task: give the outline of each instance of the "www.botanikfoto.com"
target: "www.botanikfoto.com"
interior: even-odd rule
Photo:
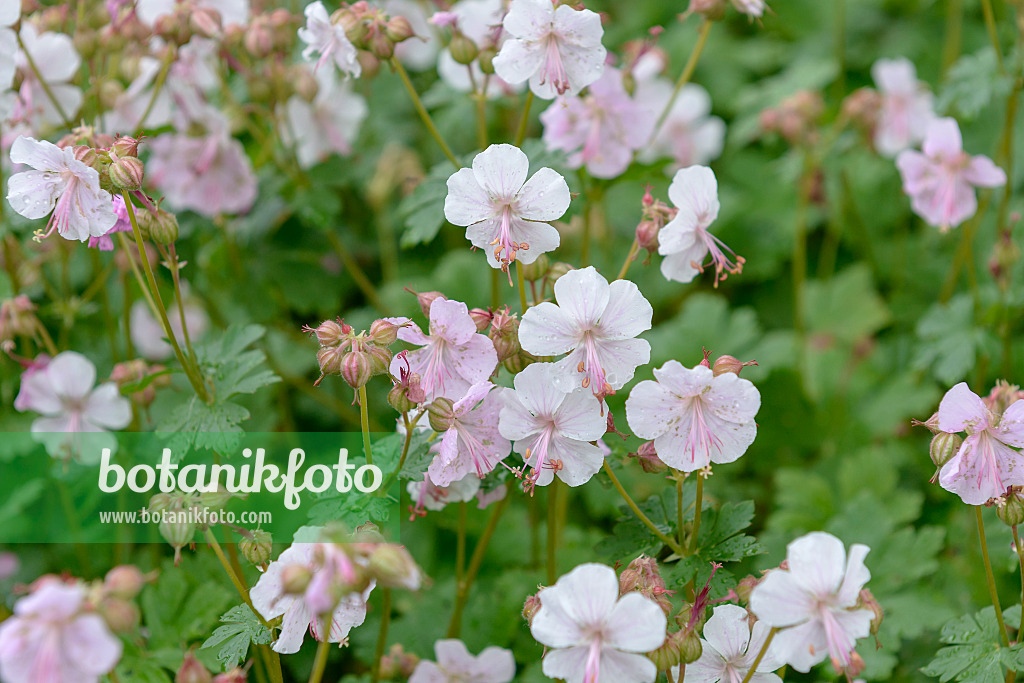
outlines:
[[[201,526],[211,526],[223,524],[236,525],[255,525],[259,526],[272,524],[273,514],[268,511],[244,511],[237,513],[230,511],[195,507],[181,510],[150,510],[145,508],[138,510],[99,511],[99,516],[101,524],[195,524]]]

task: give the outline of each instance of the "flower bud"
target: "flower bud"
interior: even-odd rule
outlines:
[[[415,32],[406,18],[401,16],[393,16],[387,23],[385,29],[385,33],[390,40],[394,43],[399,43],[415,36]]]
[[[545,254],[541,254],[535,261],[529,264],[523,264],[523,272],[524,280],[530,282],[540,281],[546,276],[550,268],[550,260]]]
[[[739,581],[735,589],[735,591],[741,603],[748,603],[753,589],[762,581],[753,575],[748,575]]]
[[[371,370],[373,375],[384,374],[388,374],[390,365],[393,355],[390,349],[372,344],[367,344],[366,351],[371,359]]]
[[[477,332],[482,333],[486,331],[490,327],[492,318],[492,313],[488,310],[477,308],[469,309],[469,316],[473,319]]]
[[[299,66],[291,70],[289,80],[294,90],[295,94],[307,102],[313,102],[319,91],[319,84],[316,77],[305,67]]]
[[[495,72],[493,64],[493,59],[498,55],[498,49],[493,46],[488,46],[482,49],[481,49],[478,55],[478,64],[482,72],[486,75],[493,75]]]
[[[196,658],[191,650],[185,654],[185,656],[181,666],[178,671],[174,679],[175,683],[211,683],[213,676]]]
[[[415,295],[422,311],[424,316],[429,319],[431,305],[433,301],[439,298],[443,299],[446,297],[440,292],[436,291],[420,292],[416,292],[410,289],[406,288],[406,290]]]
[[[930,447],[930,456],[933,463],[939,468],[943,467],[958,451],[962,443],[962,439],[959,435],[940,431],[936,433],[931,442]]]
[[[667,671],[672,668],[678,666],[682,660],[682,644],[686,637],[682,631],[668,634],[661,646],[645,655],[655,664],[658,671]]]
[[[304,592],[312,579],[312,573],[307,567],[297,564],[291,564],[283,568],[281,574],[281,583],[283,593],[291,595],[300,594]]]
[[[341,347],[321,347],[317,352],[317,358],[321,373],[321,377],[328,375],[339,375],[341,372],[341,363],[346,353]]]
[[[531,595],[525,600],[522,612],[523,618],[532,626],[533,619],[542,606],[538,593],[538,594]]]
[[[114,597],[109,597],[102,600],[98,606],[97,611],[111,630],[115,633],[130,633],[136,630],[140,622],[140,612],[137,606],[129,601]]]
[[[698,632],[695,628],[694,630],[689,632],[683,631],[677,633],[684,634],[681,638],[680,647],[680,659],[681,663],[689,664],[699,659],[702,653],[702,646]]]
[[[658,603],[667,615],[671,612],[672,604],[667,596],[666,585],[660,574],[656,559],[642,554],[631,562],[619,577],[620,595],[624,595],[630,592],[637,592]]]
[[[399,326],[382,319],[373,321],[369,329],[369,334],[370,338],[374,343],[385,347],[389,346],[397,341],[398,337]]]
[[[405,548],[396,544],[386,543],[380,543],[369,557],[367,568],[371,575],[377,579],[379,585],[390,588],[404,588],[408,590],[418,590],[421,584],[422,576],[421,571],[411,556]]]
[[[713,367],[713,373],[715,377],[728,373],[732,373],[738,376],[743,367],[752,366],[757,366],[756,360],[742,362],[730,355],[724,355],[715,360]]]
[[[207,491],[200,494],[199,499],[200,506],[214,510],[221,510],[236,494],[229,491],[222,485],[218,485],[217,491]],[[246,494],[238,494],[243,497]]]
[[[142,235],[156,244],[165,245],[170,244],[177,240],[179,232],[178,221],[174,215],[162,209],[157,209],[155,214],[148,211],[135,211]]]
[[[390,59],[394,53],[394,42],[382,31],[374,31],[370,37],[368,43],[368,49],[374,56],[383,61]]]
[[[1020,487],[1010,487],[1004,496],[1000,496],[997,500],[997,515],[1005,524],[1011,527],[1015,527],[1024,522],[1024,499],[1021,498]]]
[[[267,16],[257,16],[251,22],[244,35],[243,43],[247,52],[256,59],[262,59],[272,54],[274,47],[274,36]]]
[[[170,509],[178,504],[178,498],[172,494],[162,493],[151,496],[148,506],[148,510],[155,512],[159,512]]]
[[[441,432],[448,430],[454,418],[453,405],[453,400],[443,397],[438,397],[428,407],[428,416],[431,427],[434,431]]]
[[[668,466],[659,458],[653,441],[642,443],[637,452],[629,454],[632,457],[636,457],[645,473],[662,473],[668,470]]]
[[[574,270],[573,266],[564,262],[557,262],[550,266],[548,273],[548,278],[552,283],[557,281],[560,277],[573,270]]]
[[[503,363],[504,367],[513,375],[517,374],[529,365],[538,362],[538,358],[521,349],[520,352],[506,359]]]
[[[494,314],[488,336],[492,341],[498,356],[498,361],[502,362],[518,354],[521,349],[518,337],[519,320],[517,316],[510,313],[506,307],[503,311],[499,311]]]
[[[99,156],[96,150],[86,145],[76,145],[72,150],[76,159],[91,168],[99,170],[100,162]]]
[[[392,387],[387,396],[388,403],[399,413],[406,413],[414,409],[416,405],[408,396],[408,387],[400,382]]]
[[[245,670],[236,667],[230,671],[216,675],[211,683],[247,683],[247,674]]]
[[[313,330],[321,346],[326,347],[333,347],[341,345],[348,335],[352,331],[351,327],[332,320],[327,320],[322,323]]]
[[[189,29],[195,34],[208,39],[213,39],[219,37],[221,33],[221,18],[219,12],[210,8],[199,6],[193,6],[189,11]]]
[[[658,236],[660,229],[659,225],[655,221],[647,220],[643,220],[637,226],[635,233],[635,238],[640,247],[651,253],[657,252],[659,243]]]
[[[145,578],[142,573],[137,567],[130,565],[121,565],[111,569],[105,576],[103,585],[107,592],[116,597],[128,600],[135,598],[141,591],[145,583]]]
[[[458,63],[464,65],[469,65],[476,59],[479,53],[479,49],[475,43],[461,32],[455,31],[449,45],[449,50],[454,60]]]
[[[710,21],[720,21],[726,16],[726,4],[725,0],[691,0],[687,10],[687,14],[700,14]]]
[[[350,351],[341,359],[340,368],[340,374],[346,383],[354,389],[359,389],[367,384],[373,374],[374,359],[370,354],[364,351]]]
[[[111,146],[111,153],[119,158],[137,157],[140,140],[129,136],[120,136],[115,140]]]
[[[239,543],[239,550],[244,558],[251,563],[255,565],[264,565],[269,561],[272,549],[272,535],[265,531],[257,529],[250,532],[251,536],[247,538],[243,538]]]
[[[176,566],[180,563],[182,548],[191,543],[197,528],[195,521],[191,519],[186,510],[179,507],[175,509],[170,509],[160,513],[165,516],[159,525],[159,532],[166,542],[175,549],[174,562]]]

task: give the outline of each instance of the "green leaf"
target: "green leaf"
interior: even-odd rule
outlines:
[[[947,304],[935,303],[917,324],[916,332],[920,342],[913,363],[914,370],[930,369],[937,380],[948,385],[961,381],[974,366],[979,355],[995,348],[996,342],[992,334],[986,329],[975,325],[973,302],[969,294],[963,294],[954,298]]]
[[[432,241],[444,223],[444,202],[447,195],[447,180],[456,170],[449,161],[443,161],[433,167],[428,174],[410,194],[403,198],[399,204],[398,212],[406,228],[401,239],[401,247],[407,248]]]
[[[265,362],[265,354],[261,351],[247,348],[263,337],[265,330],[261,325],[232,325],[218,338],[208,340],[195,349],[205,375],[214,381],[215,401],[221,402],[237,394],[250,394],[264,386],[280,380],[272,371],[258,368]]]
[[[806,288],[807,327],[814,333],[851,344],[873,334],[885,326],[890,321],[890,312],[874,288],[870,270],[866,265],[860,264],[846,269],[829,280],[808,282]]]
[[[178,407],[159,423],[156,432],[167,437],[166,447],[172,449],[172,459],[179,460],[191,449],[209,449],[222,452],[235,450],[240,442],[243,429],[238,425],[249,417],[249,412],[243,407],[231,402],[208,405],[194,396],[186,403]]]
[[[1018,643],[1009,648],[1002,647],[994,607],[988,607],[973,615],[967,615],[954,619],[943,626],[940,640],[950,646],[941,649],[930,663],[922,669],[923,673],[938,678],[943,683],[952,680],[976,683],[999,683],[1005,679],[1005,667],[1016,668],[1024,650],[1024,645]]]
[[[247,605],[242,604],[234,607],[219,618],[225,625],[218,627],[208,639],[203,643],[202,648],[216,650],[216,657],[226,670],[237,666],[246,659],[250,644],[270,644],[273,635],[266,627],[262,625],[257,617]]]
[[[995,50],[988,45],[975,53],[961,56],[948,70],[946,81],[936,103],[936,109],[941,112],[954,113],[971,120],[994,99],[1000,99],[1009,94],[1012,86],[1012,79],[1001,71]]]

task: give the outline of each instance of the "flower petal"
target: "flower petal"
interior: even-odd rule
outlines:
[[[654,650],[663,645],[666,635],[667,619],[661,607],[652,600],[636,592],[630,592],[620,598],[606,619],[603,642],[606,646],[627,652],[645,653]]]
[[[570,205],[571,197],[568,186],[563,176],[552,169],[546,167],[538,170],[523,186],[516,197],[513,211],[524,219],[532,221],[551,221],[562,217]]]
[[[581,331],[591,328],[599,324],[609,300],[609,283],[593,266],[582,269],[569,271],[555,282],[554,288],[555,296],[558,305]]]
[[[938,409],[938,419],[939,429],[946,432],[960,432],[965,431],[973,433],[986,429],[989,425],[989,412],[980,398],[972,391],[964,381],[949,389],[943,398]]]
[[[509,205],[526,182],[529,169],[529,162],[525,153],[517,147],[507,144],[498,144],[490,146],[474,158],[472,167],[477,181],[487,194],[491,201]]]
[[[575,323],[561,307],[549,302],[542,302],[528,309],[523,316],[519,328],[519,338],[522,348],[532,354],[544,356],[560,355],[569,351],[578,344],[580,333]]]

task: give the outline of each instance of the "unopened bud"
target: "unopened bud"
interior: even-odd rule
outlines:
[[[519,321],[517,316],[509,312],[507,308],[494,314],[488,336],[491,340],[498,355],[498,361],[502,362],[518,354],[521,349],[518,337]]]
[[[449,429],[454,418],[453,404],[453,400],[443,397],[438,397],[428,407],[428,416],[431,428],[438,432],[443,432]]]
[[[641,444],[636,453],[630,455],[636,457],[644,472],[649,473],[662,473],[668,470],[668,466],[659,458],[653,441],[649,441]]]
[[[282,590],[285,594],[292,595],[300,594],[304,592],[312,579],[312,573],[307,567],[297,564],[292,564],[284,567],[281,572],[281,580]]]
[[[165,245],[170,244],[177,240],[179,232],[178,222],[174,215],[162,209],[157,209],[155,214],[146,210],[135,210],[140,230],[145,238],[156,244]]]
[[[477,60],[479,66],[482,72],[486,75],[493,75],[495,72],[493,64],[493,60],[497,56],[498,52],[497,48],[493,46],[489,46],[480,50]]]
[[[1005,495],[997,499],[997,515],[1005,524],[1011,527],[1015,527],[1024,522],[1024,501],[1021,496],[1020,487],[1010,487]]]
[[[380,543],[369,557],[367,568],[371,575],[377,579],[379,585],[390,588],[403,588],[409,590],[418,590],[421,584],[422,574],[412,557],[404,547],[389,543]]]
[[[193,6],[189,11],[189,27],[192,32],[202,37],[210,39],[218,37],[221,33],[221,18],[218,11],[212,9],[200,6]]]
[[[269,561],[272,549],[272,535],[265,531],[256,529],[250,532],[251,536],[247,538],[243,538],[239,543],[239,549],[243,557],[249,562],[255,565],[264,565]]]
[[[739,581],[735,589],[735,591],[741,603],[748,603],[753,589],[760,583],[760,579],[752,575],[748,575]]]
[[[366,350],[371,359],[371,370],[373,375],[384,374],[388,373],[393,354],[390,349],[385,347],[374,344],[367,344]]]
[[[368,383],[373,374],[374,359],[369,353],[362,351],[350,351],[341,359],[340,368],[340,374],[346,383],[354,389],[359,389]]]
[[[111,153],[119,158],[136,158],[138,155],[138,149],[140,142],[138,139],[128,136],[120,136],[114,142],[111,147]]]
[[[416,405],[408,396],[407,387],[401,383],[397,383],[392,387],[387,396],[388,403],[399,413],[406,413],[414,409]]]
[[[191,650],[185,654],[185,656],[181,666],[178,671],[175,677],[175,683],[211,683],[213,676],[196,658]]]
[[[110,629],[115,633],[130,633],[136,630],[140,622],[140,611],[134,603],[126,600],[114,597],[109,597],[101,601],[97,610]]]
[[[317,352],[317,358],[322,376],[331,375],[340,375],[341,371],[342,360],[347,353],[340,347],[321,347]]]
[[[390,40],[394,43],[399,43],[415,36],[415,32],[410,23],[405,17],[399,16],[394,16],[386,23],[385,33]]]
[[[383,61],[389,59],[393,56],[395,44],[383,31],[375,31],[368,41],[368,49],[374,56]]]
[[[635,233],[635,237],[639,246],[647,251],[651,253],[657,252],[659,243],[658,236],[660,230],[659,226],[655,221],[647,220],[643,220],[637,226]]]
[[[469,309],[469,316],[473,319],[477,332],[485,332],[490,327],[492,318],[492,313],[488,310],[477,308]]]
[[[91,168],[98,169],[99,165],[99,160],[98,153],[92,148],[86,145],[79,145],[72,148],[76,159]]]
[[[556,282],[561,277],[574,269],[572,265],[564,262],[555,262],[550,268],[548,272],[548,279],[552,282]]]
[[[732,356],[724,355],[715,360],[713,367],[713,373],[715,377],[728,373],[732,373],[738,376],[743,368],[749,366],[757,366],[756,360],[742,362]]]
[[[176,566],[180,563],[182,548],[192,542],[197,527],[194,521],[190,518],[185,509],[180,508],[167,510],[167,517],[163,519],[159,525],[159,532],[166,542],[174,548],[174,562]]]
[[[382,319],[373,321],[369,329],[369,336],[374,343],[384,347],[389,346],[397,341],[398,337],[399,326]]]
[[[434,300],[439,299],[445,299],[444,295],[440,292],[436,291],[420,292],[416,292],[407,288],[406,291],[408,291],[415,295],[422,311],[424,316],[429,319],[431,306]]]
[[[542,280],[548,273],[550,266],[550,260],[545,254],[541,254],[536,260],[528,264],[522,263],[524,280],[528,282],[534,282]]]
[[[959,435],[940,431],[933,438],[930,445],[930,456],[933,463],[939,468],[943,467],[959,450],[962,443],[962,439]]]
[[[648,653],[647,656],[655,665],[658,671],[667,671],[679,665],[682,660],[682,647],[685,636],[684,632],[681,631],[668,634],[664,642],[656,649]]]
[[[127,600],[135,598],[141,591],[145,583],[145,578],[142,573],[137,567],[130,565],[121,565],[109,570],[104,579],[104,588],[113,596]]]
[[[449,45],[449,50],[454,60],[458,63],[464,65],[469,65],[476,59],[479,53],[479,49],[475,43],[461,32],[456,31],[453,36]]]
[[[227,672],[216,675],[211,683],[247,683],[247,675],[246,670],[237,667]]]
[[[532,626],[533,619],[540,610],[542,605],[538,594],[531,595],[525,600],[522,612],[523,618]]]
[[[144,176],[144,167],[141,161],[134,157],[112,157],[112,161],[108,169],[109,177],[115,188],[132,191],[141,189]]]
[[[331,320],[327,320],[320,324],[313,330],[321,346],[326,347],[333,347],[341,345],[347,335],[346,331],[341,323]],[[351,326],[347,331],[351,333]]]

